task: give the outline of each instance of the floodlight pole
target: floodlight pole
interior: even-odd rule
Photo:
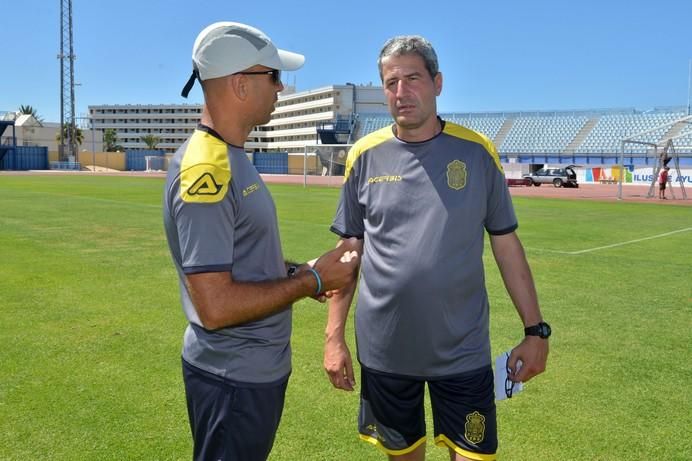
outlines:
[[[60,96],[61,111],[60,130],[59,161],[69,160],[68,155],[74,156],[73,161],[77,161],[77,146],[75,138],[76,124],[75,120],[74,69],[74,63],[75,59],[73,41],[72,0],[60,0],[61,33],[60,42],[60,52],[58,56],[60,63],[60,85],[61,89]]]

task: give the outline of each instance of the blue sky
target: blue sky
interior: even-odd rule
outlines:
[[[687,104],[689,67],[692,56],[692,0],[625,1],[583,0],[408,1],[388,2],[353,0],[341,2],[313,1],[275,1],[73,0],[75,69],[77,114],[85,114],[89,104],[201,103],[203,97],[197,85],[187,101],[178,95],[191,70],[191,48],[197,34],[208,24],[222,20],[244,22],[264,30],[279,47],[306,54],[306,66],[286,77],[299,91],[345,82],[380,84],[375,61],[382,43],[395,34],[421,34],[436,47],[445,84],[437,105],[440,112],[543,110],[634,107],[640,109]],[[33,105],[46,121],[60,121],[59,60],[59,0],[3,0],[1,4],[3,50],[0,56],[0,110],[14,110],[21,104]]]

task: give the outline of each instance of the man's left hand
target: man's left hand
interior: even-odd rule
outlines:
[[[546,368],[547,359],[549,350],[549,343],[548,339],[544,339],[537,336],[526,336],[522,342],[512,350],[507,365],[512,372],[508,375],[513,382],[526,382],[535,376],[543,372]],[[522,362],[519,370],[516,369],[518,359]]]

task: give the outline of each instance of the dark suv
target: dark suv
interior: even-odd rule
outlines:
[[[555,187],[579,187],[574,169],[575,165],[571,165],[563,168],[542,168],[530,175],[525,175],[524,178],[529,179],[533,185],[537,187],[543,184],[551,184]]]

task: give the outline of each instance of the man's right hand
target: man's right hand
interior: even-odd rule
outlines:
[[[350,391],[354,391],[355,382],[351,355],[348,346],[343,338],[339,339],[329,338],[325,341],[324,360],[324,367],[330,381],[335,388]]]

